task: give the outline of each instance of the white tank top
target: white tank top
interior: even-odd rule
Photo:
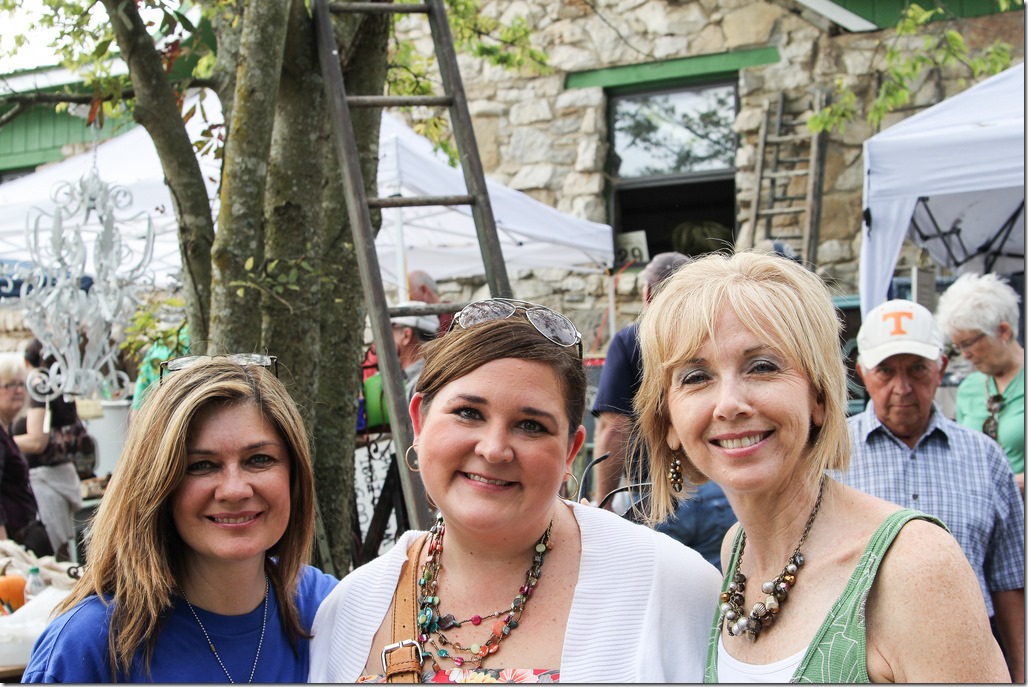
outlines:
[[[801,662],[808,648],[805,648],[791,656],[776,662],[767,664],[751,664],[742,662],[729,655],[723,644],[723,636],[719,633],[718,644],[718,655],[717,674],[719,683],[786,683],[790,682]]]

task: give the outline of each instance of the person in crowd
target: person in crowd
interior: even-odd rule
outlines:
[[[413,301],[419,301],[428,304],[435,304],[441,302],[437,283],[428,273],[422,270],[414,270],[408,273],[408,288],[409,298]],[[445,334],[450,328],[451,323],[454,317],[454,313],[444,313],[438,316],[439,324],[437,331],[439,337]]]
[[[415,270],[408,273],[408,291],[410,300],[397,305],[408,305],[420,303],[433,304],[440,302],[438,287],[434,279],[427,273],[421,270]],[[376,349],[373,342],[369,347],[362,363],[363,382],[378,372],[378,358]],[[441,336],[447,332],[453,317],[453,313],[443,313],[435,317],[438,324],[434,336]]]
[[[904,507],[918,509],[941,519],[954,535],[975,574],[993,629],[1003,648],[1014,682],[1024,682],[1024,564],[1024,506],[1009,464],[998,444],[978,430],[970,430],[946,418],[933,401],[948,361],[943,352],[943,334],[929,310],[909,300],[889,300],[866,313],[857,338],[857,369],[870,397],[866,410],[848,419],[853,458],[851,469],[840,478],[851,486]]]
[[[956,400],[956,421],[960,424],[983,432],[999,442],[1010,463],[1022,494],[1024,489],[1025,428],[1024,405],[1024,349],[1017,339],[1020,317],[1019,297],[1015,290],[997,275],[968,273],[959,277],[939,299],[936,315],[940,327],[956,348],[976,369],[959,384]]]
[[[88,533],[88,560],[81,577],[34,646],[23,682],[303,682],[308,674],[310,630],[317,607],[338,581],[305,564],[312,551],[314,520],[314,484],[307,436],[301,417],[281,382],[265,367],[274,361],[269,355],[174,358],[162,367],[162,375],[129,431],[119,461]]]
[[[48,535],[38,516],[37,503],[31,487],[28,463],[10,434],[13,422],[24,406],[27,393],[25,382],[26,373],[22,356],[15,353],[0,353],[0,539],[10,539],[30,550],[38,557],[54,554]]]
[[[426,364],[409,407],[416,439],[405,461],[417,469],[439,517],[429,533],[408,531],[388,553],[349,574],[326,600],[315,618],[311,682],[383,681],[386,674],[435,681],[695,682],[702,678],[703,650],[721,576],[700,555],[666,536],[602,510],[557,497],[583,441],[586,379],[581,357],[581,336],[569,319],[551,309],[522,301],[491,299],[469,304],[456,315],[451,332],[425,346]]]
[[[391,317],[393,338],[397,351],[400,365],[403,372],[407,389],[408,402],[412,399],[417,381],[424,367],[423,346],[435,338],[439,327],[439,318],[434,315],[410,315]],[[396,307],[419,306],[415,300],[397,304]]]
[[[182,354],[189,349],[190,342],[187,324],[182,324],[176,331],[173,340],[176,345],[170,346],[162,339],[151,343],[138,368],[130,412],[130,421],[134,419],[140,410],[152,384],[158,380],[160,367],[162,362]]]
[[[609,345],[597,389],[592,412],[596,418],[593,452],[597,457],[609,452],[609,458],[597,465],[597,485],[594,500],[599,503],[622,482],[640,484],[650,481],[645,456],[633,462],[627,460],[630,445],[641,449],[641,443],[631,441],[632,425],[632,401],[642,382],[642,363],[638,340],[638,322],[634,322],[615,333]],[[724,493],[716,483],[708,481],[694,489],[689,499],[680,500],[672,516],[656,525],[656,529],[695,549],[719,570],[721,544],[728,529],[736,520]],[[662,283],[691,259],[681,253],[665,252],[653,257],[641,274],[644,306],[650,302]],[[626,468],[630,463],[640,467],[639,474],[627,475]],[[615,507],[613,499],[607,505],[615,510],[623,510],[625,506]],[[631,494],[629,499],[637,498],[639,494]]]
[[[70,561],[70,543],[76,536],[75,515],[82,506],[81,484],[73,454],[58,455],[48,458],[47,449],[52,454],[55,449],[50,446],[50,429],[71,426],[78,420],[76,402],[59,395],[50,401],[39,401],[29,396],[27,414],[15,422],[13,428],[15,442],[22,451],[30,468],[30,481],[39,509],[40,518],[48,533],[51,545],[59,560]],[[41,370],[44,366],[40,339],[33,338],[25,348],[24,363],[29,370]]]
[[[972,571],[955,540],[937,520],[844,486],[826,473],[846,466],[850,455],[846,423],[846,374],[839,345],[841,324],[825,283],[801,265],[774,255],[748,252],[728,256],[713,254],[694,261],[671,276],[642,315],[640,329],[644,377],[636,402],[641,435],[647,444],[654,482],[650,519],[661,520],[673,509],[673,494],[685,483],[712,479],[722,486],[739,520],[726,536],[723,551],[724,582],[710,638],[705,679],[709,682],[909,682],[1009,680],[1000,649],[989,631],[985,608]]]

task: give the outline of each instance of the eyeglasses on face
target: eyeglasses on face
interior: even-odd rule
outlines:
[[[8,391],[12,391],[20,389],[24,390],[26,387],[26,383],[23,381],[12,381],[14,382],[3,383],[0,387]]]
[[[959,351],[959,352],[964,353],[972,348],[988,334],[982,332],[966,341],[960,342],[953,341],[953,347]]]
[[[553,343],[561,347],[577,346],[578,355],[581,359],[583,354],[581,334],[569,318],[547,307],[516,299],[494,298],[471,303],[458,312],[451,322],[448,331],[458,324],[464,329],[493,320],[507,319],[520,310],[524,312],[526,318],[540,334]]]
[[[241,366],[248,366],[252,365],[266,368],[274,366],[274,374],[278,378],[277,356],[251,353],[230,354],[210,356],[206,355],[187,355],[174,358],[161,362],[159,384],[163,379],[165,372],[173,372],[186,369],[206,360],[222,357]]]

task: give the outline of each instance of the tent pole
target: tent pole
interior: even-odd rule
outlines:
[[[613,273],[608,270],[608,315],[609,337],[608,341],[612,340],[617,331],[616,312],[616,301],[615,278]]]
[[[406,252],[404,232],[404,217],[402,208],[395,208],[397,220],[396,231],[395,235],[397,243],[396,260],[396,274],[398,290],[398,302],[404,302],[410,300],[409,291],[409,282],[407,278],[406,256]]]
[[[404,232],[404,223],[403,208],[399,206],[396,210],[397,222],[396,239],[397,243],[396,258],[396,275],[398,290],[398,302],[404,302],[410,300],[409,293],[409,282],[407,278],[406,255],[406,248]],[[394,156],[397,166],[398,183],[397,194],[402,196],[404,187],[403,172],[400,162],[400,156],[399,141],[397,137],[393,137]]]

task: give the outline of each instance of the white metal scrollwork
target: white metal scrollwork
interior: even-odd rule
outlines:
[[[34,265],[20,273],[23,279],[20,293],[26,325],[43,344],[43,355],[55,358],[50,368],[31,371],[27,381],[30,395],[42,402],[64,394],[84,397],[119,396],[131,382],[125,372],[116,368],[120,339],[139,302],[139,291],[153,281],[146,271],[152,257],[155,234],[151,216],[146,211],[131,213],[132,193],[125,187],[108,185],[99,176],[95,161],[90,171],[76,183],[63,181],[50,192],[55,206],[51,212],[35,207],[26,219],[26,239]],[[123,241],[122,228],[133,231],[133,238],[143,238],[141,250]],[[84,277],[93,279],[92,285],[83,289]]]

